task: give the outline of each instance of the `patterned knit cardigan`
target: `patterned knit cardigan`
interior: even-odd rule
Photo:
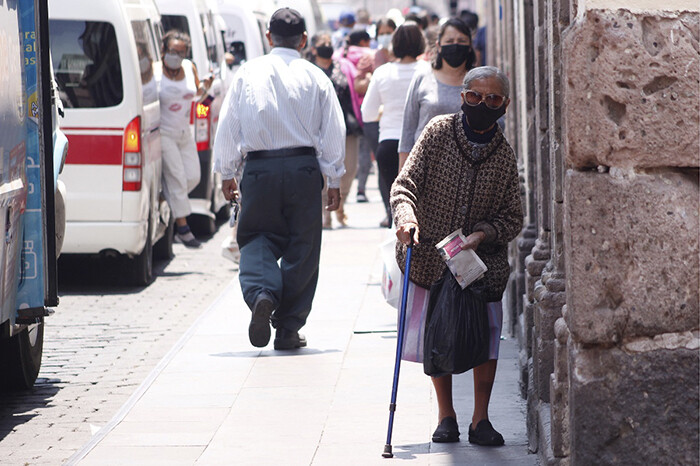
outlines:
[[[426,126],[411,152],[391,191],[391,203],[396,227],[412,222],[419,225],[419,243],[413,249],[410,279],[418,285],[427,288],[442,276],[445,266],[434,245],[461,226],[465,235],[479,230],[487,235],[476,251],[488,268],[484,278],[473,285],[485,290],[484,297],[488,302],[501,301],[510,273],[507,255],[507,245],[521,231],[523,219],[517,163],[512,149],[499,128],[491,142],[480,148],[470,144],[464,132],[460,113],[438,116]],[[397,241],[397,261],[403,271],[405,263],[406,246]]]

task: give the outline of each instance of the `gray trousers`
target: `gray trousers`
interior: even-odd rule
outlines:
[[[318,280],[322,222],[321,217],[321,195],[323,180],[316,157],[310,155],[288,157],[255,159],[247,160],[240,184],[241,196],[246,201],[242,203],[238,227],[237,238],[240,250],[239,278],[244,298],[251,310],[260,291],[267,291],[274,299],[276,307],[272,317],[273,327],[297,331],[305,324],[310,311]]]
[[[358,167],[357,174],[358,186],[357,191],[364,193],[366,189],[366,182],[372,166],[372,153],[376,153],[378,144],[379,130],[379,122],[364,122],[363,133],[360,139],[360,146],[358,156]]]

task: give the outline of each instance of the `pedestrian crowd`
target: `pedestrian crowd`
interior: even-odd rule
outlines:
[[[224,249],[230,250],[234,242],[237,254],[227,256],[239,262],[239,278],[245,302],[251,310],[249,338],[254,347],[266,347],[275,328],[274,349],[290,350],[307,346],[306,338],[299,333],[310,313],[318,279],[322,230],[333,230],[333,214],[340,228],[352,225],[344,206],[353,196],[358,203],[368,202],[366,183],[375,161],[384,214],[378,225],[396,228],[396,261],[409,280],[408,321],[417,322],[416,338],[423,338],[423,329],[429,327],[438,300],[452,292],[455,312],[483,313],[487,340],[483,359],[473,366],[475,390],[474,411],[468,430],[470,442],[489,447],[505,443],[488,419],[488,406],[496,372],[502,319],[501,299],[510,274],[506,246],[520,231],[523,219],[516,158],[500,126],[509,103],[509,80],[499,69],[485,65],[484,28],[478,29],[478,17],[467,11],[459,17],[442,18],[415,7],[401,15],[391,14],[372,21],[366,10],[341,13],[335,31],[321,31],[308,38],[304,17],[294,9],[282,8],[271,15],[267,36],[272,52],[243,64],[234,77],[222,108],[214,149],[215,171],[221,174],[225,198],[240,202],[241,209],[234,240],[228,239]],[[463,290],[454,291],[454,278],[434,245],[460,228],[464,236],[459,250],[473,250],[488,268],[482,277]],[[452,398],[452,371],[436,369],[429,372],[438,398],[438,425],[431,439],[435,442],[458,442],[460,434]],[[187,63],[169,61],[168,52],[181,57],[186,41],[175,38],[164,42],[166,78],[171,79],[171,71],[183,66],[185,80],[191,73]],[[414,250],[411,271],[404,268],[408,248]],[[425,363],[422,356],[408,360]],[[176,132],[172,144],[179,144]]]

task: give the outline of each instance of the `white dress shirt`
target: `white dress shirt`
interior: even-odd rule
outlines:
[[[215,171],[222,174],[223,179],[232,179],[242,162],[243,155],[255,150],[271,150],[294,147],[310,146],[316,149],[321,172],[327,177],[329,188],[337,188],[344,173],[345,127],[342,111],[332,83],[320,68],[302,58],[297,50],[275,47],[269,54],[247,62],[237,71],[223,105],[214,145]]]

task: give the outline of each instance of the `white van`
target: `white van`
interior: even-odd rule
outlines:
[[[161,15],[164,32],[175,29],[188,34],[191,40],[190,58],[196,66],[201,81],[211,72],[215,79],[209,92],[214,98],[209,106],[198,104],[193,109],[191,121],[200,161],[201,173],[200,182],[189,195],[192,212],[188,222],[194,231],[212,235],[216,230],[215,217],[217,213],[226,211],[227,204],[220,189],[221,185],[220,175],[213,172],[212,150],[221,107],[225,96],[224,82],[228,69],[225,63],[223,40],[221,36],[215,15],[206,0],[156,0]]]
[[[233,75],[243,63],[266,54],[270,49],[270,45],[265,35],[270,15],[267,11],[255,10],[248,5],[244,5],[238,0],[218,0],[218,10],[226,26],[223,32],[225,50],[233,55],[234,61],[229,67]]]
[[[316,33],[326,29],[326,21],[322,10],[319,5],[317,0],[276,0],[277,8],[288,7],[296,10],[304,17],[307,29],[308,37],[310,38]]]
[[[317,0],[223,0],[227,2],[230,1],[238,5],[256,12],[262,13],[263,17],[264,32],[267,28],[271,15],[278,9],[287,7],[297,10],[304,18],[309,38],[317,32],[327,29],[324,13]]]
[[[152,256],[154,243],[163,238],[159,246],[165,255],[171,255],[172,223],[169,210],[161,195],[162,163],[159,132],[160,112],[155,81],[141,78],[140,58],[147,58],[150,63],[160,61],[159,44],[162,33],[158,11],[152,0],[101,0],[97,3],[79,0],[51,0],[50,5],[50,44],[55,76],[65,114],[61,126],[70,143],[62,178],[67,188],[66,211],[67,224],[62,254],[120,253],[130,256],[130,281],[143,286],[152,281]]]
[[[234,61],[230,68],[232,74],[245,62],[268,53],[270,49],[269,43],[265,35],[270,14],[267,10],[258,10],[238,0],[218,0],[217,9],[225,24],[223,34],[226,51],[231,53],[234,57]]]

